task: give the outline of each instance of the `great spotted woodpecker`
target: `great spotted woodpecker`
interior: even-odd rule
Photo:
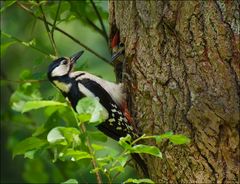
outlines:
[[[67,57],[61,57],[52,62],[49,66],[48,73],[48,78],[52,84],[58,88],[62,93],[70,102],[73,108],[76,110],[76,106],[79,100],[84,97],[94,97],[98,98],[101,105],[105,108],[108,113],[108,118],[102,123],[96,126],[98,129],[108,136],[118,141],[121,137],[125,137],[127,134],[131,135],[132,139],[135,139],[140,136],[134,127],[133,122],[131,118],[127,109],[127,106],[122,88],[122,84],[118,84],[107,81],[89,73],[82,71],[77,71],[73,72],[73,66],[83,53],[83,51],[80,51],[69,58]],[[142,159],[139,154],[132,154],[132,157],[136,160],[143,171],[145,177],[149,177],[148,171],[145,163]]]
[[[117,82],[123,82],[124,70],[125,68],[124,63],[125,65],[124,48],[125,50],[123,43],[120,42],[120,35],[118,30],[112,39],[111,45],[112,51],[112,63],[114,67]]]

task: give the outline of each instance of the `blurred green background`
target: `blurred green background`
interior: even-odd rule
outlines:
[[[53,60],[49,55],[55,55],[45,27],[44,22],[31,15],[30,11],[36,16],[42,15],[37,1],[1,1],[1,183],[59,183],[65,181],[70,178],[75,178],[81,183],[96,183],[96,176],[90,172],[92,166],[85,160],[80,160],[80,162],[64,162],[58,161],[53,163],[53,157],[45,151],[39,154],[33,159],[25,158],[21,155],[12,158],[12,151],[18,142],[32,135],[35,130],[41,126],[49,118],[43,110],[34,111],[22,114],[20,111],[23,102],[40,97],[42,99],[64,101],[61,95],[46,79],[46,74],[49,63]],[[56,22],[56,26],[81,42],[107,60],[111,58],[107,37],[109,28],[108,21],[108,1],[82,1],[40,1],[43,10],[47,20],[52,23]],[[84,70],[108,80],[115,81],[113,67],[71,39],[58,31],[54,30],[53,34],[59,56],[70,56],[80,50],[86,50],[77,66],[77,70]],[[108,139],[108,141],[100,143],[116,149],[120,149],[114,141]],[[124,181],[123,178],[127,178],[134,175],[132,169],[127,169],[128,172],[121,176],[117,182]],[[59,115],[57,118],[60,124],[64,122]],[[102,155],[107,154],[108,150],[102,153]],[[103,178],[105,182],[107,178]]]

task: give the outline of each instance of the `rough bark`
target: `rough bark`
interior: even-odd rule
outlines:
[[[129,104],[134,118],[139,129],[146,134],[160,134],[170,130],[187,135],[191,138],[191,144],[180,146],[175,146],[166,142],[158,146],[164,154],[163,160],[146,155],[147,163],[152,178],[156,183],[169,182],[179,182],[188,183],[192,182],[203,183],[239,183],[239,101],[240,97],[239,82],[240,75],[239,68],[240,55],[239,44],[239,1],[115,1],[111,0],[109,4],[110,12],[110,25],[116,26],[120,33],[121,41],[125,44],[126,66],[127,76],[125,82],[128,90]]]

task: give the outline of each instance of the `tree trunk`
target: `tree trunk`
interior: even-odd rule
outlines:
[[[163,159],[146,156],[147,163],[151,177],[157,183],[167,182],[196,183],[239,183],[239,101],[240,97],[239,80],[240,75],[239,68],[240,55],[239,44],[239,1],[115,1],[111,0],[109,4],[110,12],[110,25],[117,28],[120,33],[121,40],[125,45],[126,67],[126,74],[125,84],[127,88],[130,108],[138,129],[147,134],[160,134],[170,130],[186,135],[191,138],[191,145],[177,146],[166,142],[158,146],[163,153]]]

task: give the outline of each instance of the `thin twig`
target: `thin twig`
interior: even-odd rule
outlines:
[[[56,30],[60,32],[69,38],[73,41],[81,46],[99,58],[105,62],[109,64],[110,64],[110,61],[97,53],[91,49],[87,46],[85,45],[77,39],[72,36],[66,32],[61,29],[57,27],[55,27],[55,31]],[[36,16],[33,12],[23,5],[17,1],[17,3],[20,7],[26,11],[31,15],[36,18],[43,21],[42,17]],[[53,24],[49,22],[47,22],[47,24],[53,26]]]
[[[3,81],[6,77],[6,74],[5,73],[2,69],[1,67],[0,69],[1,73],[0,74],[1,78],[4,78]],[[13,87],[9,84],[7,84],[7,87],[12,94],[14,91],[15,91]],[[2,80],[3,79],[1,79],[1,80]]]
[[[108,44],[108,35],[106,31],[105,26],[104,26],[102,18],[94,2],[92,1],[94,0],[90,0],[91,3],[94,9],[100,23],[102,30],[104,34],[104,36]]]
[[[90,141],[88,137],[86,137],[86,140],[87,146],[89,149],[90,155],[92,156],[92,160],[93,166],[95,168],[99,167],[97,165],[96,159],[94,153],[94,151],[91,145]],[[96,170],[96,176],[98,184],[102,184],[102,179],[100,174],[98,170]],[[84,133],[86,132],[86,128],[84,124],[82,122],[79,127],[80,127],[81,132]],[[78,123],[78,119],[75,112],[73,108],[71,108],[73,114],[75,119],[76,123]]]
[[[132,146],[141,140],[146,139],[151,139],[156,137],[154,136],[148,136],[144,134],[142,136],[134,140],[130,145]]]
[[[90,20],[87,16],[83,16],[78,12],[76,12],[77,15],[79,19],[85,19],[84,22],[85,20],[87,24],[93,28],[93,29],[104,37],[105,37],[104,34],[104,33],[98,26],[93,23],[94,22]]]
[[[54,51],[54,55],[57,56],[57,50],[55,42],[53,37],[52,37],[53,35],[51,33],[50,29],[49,29],[46,17],[41,4],[39,4],[39,8],[42,14],[42,18],[46,29],[47,31],[50,42]],[[39,0],[37,0],[37,3],[39,3]],[[54,27],[54,26],[55,25],[51,26]]]
[[[2,78],[0,78],[1,81],[4,81],[14,83],[28,83],[26,82],[32,83],[45,82],[49,81],[45,79],[37,80],[14,80]]]
[[[53,35],[54,30],[56,26],[57,19],[59,15],[61,5],[61,1],[59,1],[58,5],[57,10],[54,21],[51,32]]]
[[[87,136],[86,141],[87,145],[89,149],[91,155],[93,156],[92,161],[94,168],[97,168],[98,167],[96,161],[95,154],[94,156],[94,151],[90,142],[89,138]],[[102,179],[100,174],[98,170],[95,171],[98,184],[102,184]],[[86,129],[83,123],[80,125],[80,127],[84,134],[86,131]]]
[[[106,38],[104,31],[99,28],[95,23],[94,25],[94,22],[90,20],[91,19],[86,16],[87,15],[82,15],[78,12],[76,12],[77,15],[79,19],[84,19],[85,22],[97,32],[102,36],[105,38]]]
[[[87,46],[80,42],[80,41],[69,34],[61,29],[60,30],[57,26],[56,29],[57,30],[65,35],[75,42],[77,43],[84,48],[96,56],[101,59],[105,62],[109,64],[110,64],[110,61],[97,53],[91,49]]]
[[[105,38],[104,32],[96,25],[92,22],[94,21],[92,21],[87,17],[86,16],[86,20],[89,25],[92,26],[92,27],[95,31],[99,33]]]
[[[121,172],[118,172],[114,175],[112,180],[114,181],[119,174],[121,174]],[[129,160],[125,163],[123,167],[125,168],[131,160],[132,159]]]
[[[36,50],[49,57],[53,59],[54,59],[56,58],[52,55],[48,53],[43,50],[40,50],[42,49],[36,47],[29,43],[21,40],[15,37],[4,32],[0,30],[1,34],[9,38],[14,40],[15,41],[16,41],[21,44],[27,47],[29,47]]]
[[[52,36],[54,42],[55,44],[54,36],[54,31],[56,26],[57,20],[57,19],[59,15],[61,5],[61,1],[59,1],[56,14],[55,17],[51,31],[51,38]]]

